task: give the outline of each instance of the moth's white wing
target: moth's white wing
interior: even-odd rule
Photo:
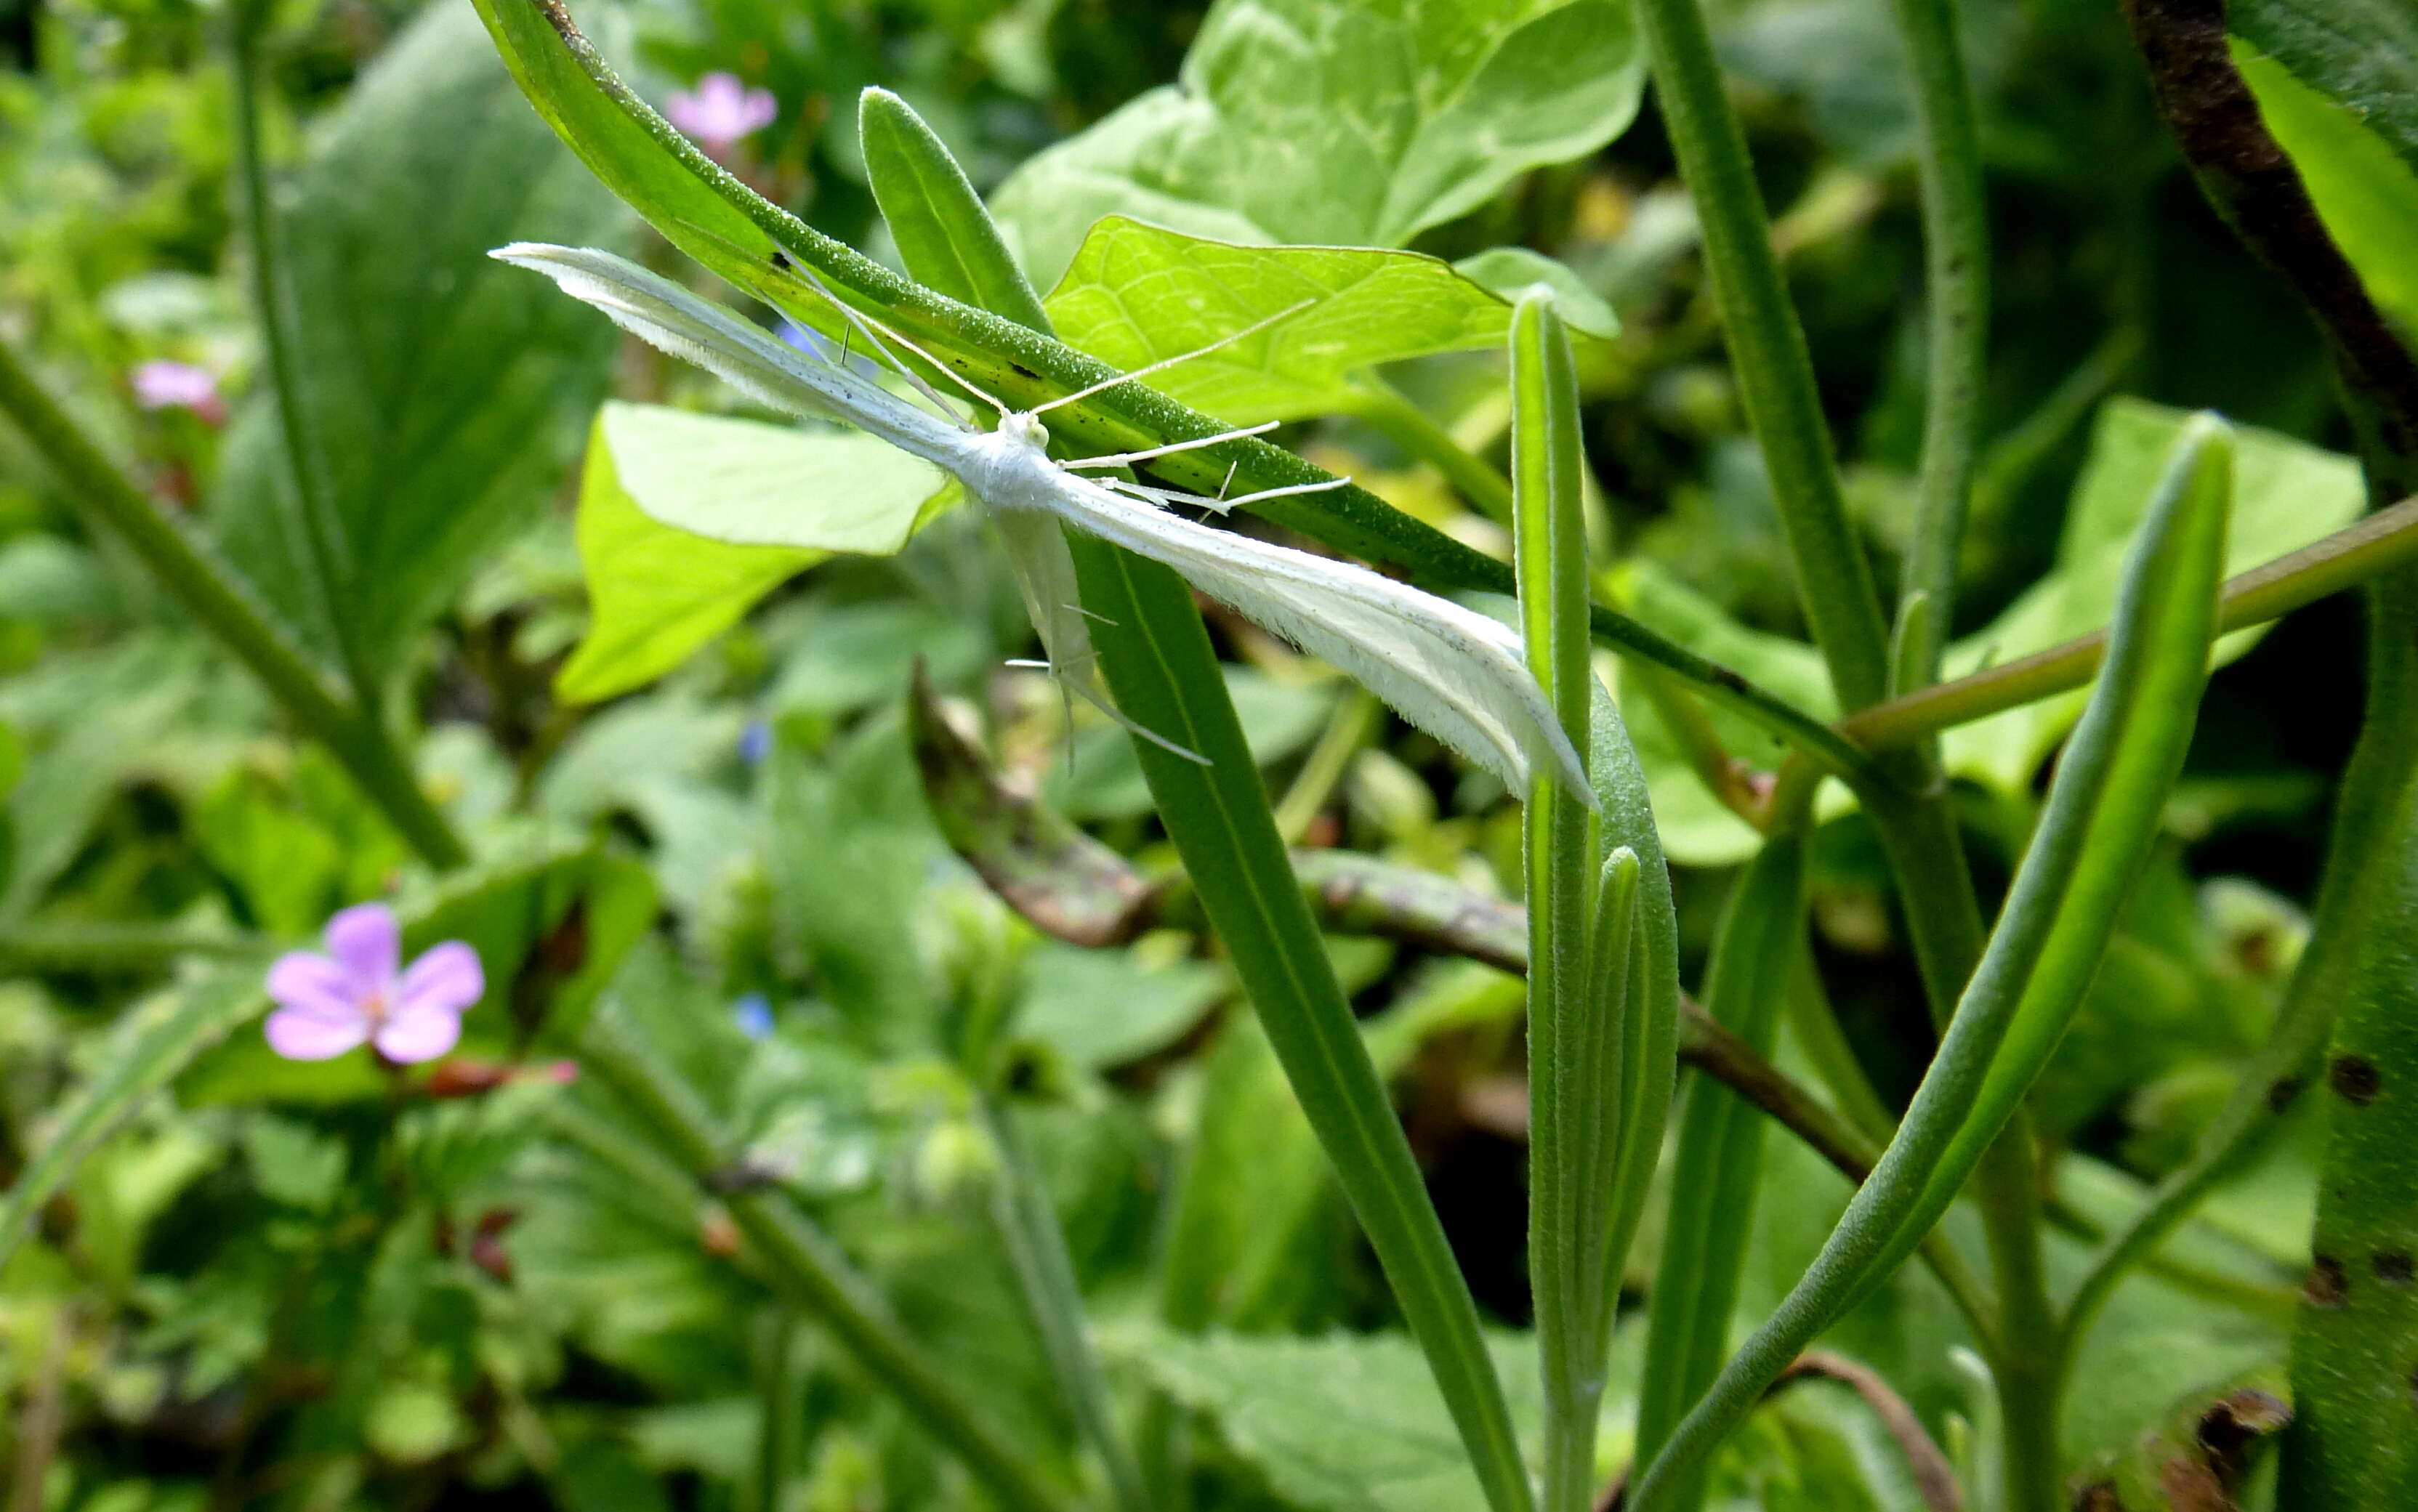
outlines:
[[[1062,483],[1048,492],[1048,506],[1072,524],[1173,568],[1194,585],[1261,626],[1332,664],[1369,688],[1410,721],[1503,777],[1514,791],[1523,791],[1538,771],[1550,771],[1592,805],[1595,800],[1579,757],[1556,721],[1525,662],[1519,634],[1489,618],[1364,569],[1214,528],[1118,496],[1086,481],[1061,473]]]
[[[1203,757],[1130,719],[1115,707],[1099,680],[1096,661],[1084,613],[1079,609],[1073,560],[1058,517],[1028,509],[995,509],[988,512],[1054,675],[1068,688],[1133,733],[1191,760],[1203,761]]]
[[[1095,657],[1078,601],[1078,589],[1071,555],[1057,518],[1026,511],[996,510],[989,513],[1053,672],[1088,693],[1096,691]]]
[[[600,250],[517,242],[489,253],[497,259],[548,275],[567,293],[601,310],[624,328],[669,354],[705,369],[768,405],[794,415],[841,419],[926,459],[948,467],[961,456],[966,433],[854,374],[800,353],[732,313],[643,267]]]

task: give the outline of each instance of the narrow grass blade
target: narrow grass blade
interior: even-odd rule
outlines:
[[[1666,1512],[1697,1467],[1804,1346],[1912,1250],[1971,1173],[2062,1034],[2116,926],[2189,741],[2212,636],[2231,490],[2231,434],[2211,416],[2187,427],[2129,559],[2105,672],[2062,758],[2035,836],[1941,1048],[1895,1138],[1811,1268],[1681,1425],[1636,1489],[1637,1512]]]
[[[52,1132],[0,1201],[0,1266],[4,1266],[40,1208],[71,1180],[80,1165],[131,1116],[146,1097],[164,1089],[202,1054],[268,1010],[264,976],[269,953],[264,950],[222,964],[197,980],[172,986],[130,1010],[113,1031],[104,1072],[55,1112]]]

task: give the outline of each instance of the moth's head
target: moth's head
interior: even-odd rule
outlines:
[[[1018,412],[1003,416],[1000,428],[1001,432],[1014,439],[1037,451],[1046,451],[1049,441],[1049,433],[1035,414]]]

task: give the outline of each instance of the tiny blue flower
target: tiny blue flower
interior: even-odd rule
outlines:
[[[742,730],[737,743],[737,753],[742,760],[751,766],[760,764],[769,752],[771,734],[768,723],[760,718],[749,722]]]
[[[776,330],[781,341],[791,347],[826,362],[834,360],[836,348],[819,334],[784,317]]]
[[[768,1039],[774,1031],[774,1019],[768,999],[761,993],[750,992],[738,999],[733,1009],[734,1021],[742,1032],[753,1041]]]

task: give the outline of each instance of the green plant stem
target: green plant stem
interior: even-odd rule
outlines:
[[[2002,1135],[2083,997],[2127,896],[2184,753],[2202,685],[2231,493],[2231,438],[2219,423],[2203,417],[2186,428],[2126,568],[2112,659],[2054,778],[2041,823],[2012,884],[2004,909],[1897,1136],[1802,1279],[1729,1364],[1636,1489],[1634,1512],[1657,1512],[1800,1350],[1894,1268],[1931,1229]],[[2057,1444],[2010,1437],[2003,1459],[2015,1508],[2040,1512],[2058,1506]],[[2034,1435],[2055,1425],[2052,1402],[2035,1410]],[[2043,1383],[2036,1370],[2007,1372],[2029,1390]],[[2006,1346],[2046,1349],[2054,1339],[2005,1340]]]
[[[1974,469],[1985,369],[1990,246],[1975,109],[1958,42],[1954,0],[1894,0],[1893,8],[1913,82],[1923,209],[1929,327],[1926,408],[1912,532],[1902,569],[1898,643],[1908,649],[1892,668],[1892,691],[1909,690],[1934,682],[1951,620],[1962,540]]]
[[[1688,1408],[1713,1380],[1725,1352],[1762,1176],[1764,1121],[1757,1109],[1719,1083],[1700,1075],[1686,1086],[1672,1168],[1675,1198],[1649,1300],[1649,1325],[1639,1391],[1635,1455],[1650,1462]],[[1761,1055],[1768,1055],[1777,1031],[1787,980],[1804,945],[1806,858],[1805,825],[1815,783],[1799,778],[1776,798],[1773,832],[1735,885],[1722,911],[1703,991],[1707,1014]],[[1706,1488],[1702,1467],[1670,1500],[1675,1509],[1702,1507]]]
[[[344,598],[343,560],[325,452],[318,443],[314,417],[304,404],[298,357],[300,317],[285,272],[283,239],[262,147],[261,99],[264,89],[261,28],[272,8],[271,0],[231,0],[226,9],[233,64],[236,175],[253,302],[292,487],[298,533],[310,557],[314,590],[355,698],[363,708],[375,709],[379,697]]]
[[[1018,1512],[1074,1512],[1070,1498],[1038,1479],[1023,1456],[984,1417],[895,1319],[877,1291],[785,1195],[760,1189],[734,1192],[724,1199],[731,1219],[754,1248],[780,1294],[829,1328],[872,1377],[888,1389],[943,1449],[955,1455],[1005,1505]],[[636,1110],[695,1181],[717,1177],[728,1164],[723,1137],[689,1088],[675,1079],[605,1012],[592,1019],[581,1041],[584,1063]]]
[[[1513,514],[1512,482],[1492,466],[1459,444],[1449,433],[1383,378],[1372,373],[1361,374],[1353,384],[1356,398],[1349,413],[1371,426],[1414,457],[1431,466],[1476,508],[1500,524],[1510,525]]]
[[[1614,1267],[1605,1255],[1613,1215],[1608,1206],[1619,1147],[1623,1049],[1639,863],[1626,848],[1602,866],[1599,914],[1598,823],[1588,805],[1550,771],[1531,782],[1523,813],[1529,952],[1530,1215],[1528,1247],[1545,1408],[1543,1512],[1584,1512],[1595,1493],[1594,1444],[1614,1302]],[[1574,748],[1587,750],[1594,683],[1589,663],[1586,555],[1576,375],[1568,339],[1549,296],[1527,296],[1514,309],[1510,344],[1515,564],[1527,663]]]
[[[2225,634],[2267,622],[2418,559],[2418,498],[2410,498],[2370,515],[2309,545],[2228,578],[2222,590],[2217,629]],[[2106,654],[2107,632],[2102,629],[2000,665],[1878,704],[1841,719],[1836,729],[1863,748],[1875,751],[1918,741],[1933,733],[2089,684]]]
[[[1890,647],[1865,555],[1849,524],[1809,353],[1783,279],[1739,124],[1730,107],[1699,0],[1640,0],[1639,10],[1661,109],[1703,228],[1706,259],[1747,413],[1770,476],[1805,612],[1843,709],[1851,712],[1881,700],[1891,691]],[[1927,754],[1910,753],[1877,769],[1895,792],[1867,780],[1858,787],[1896,871],[1928,990],[1936,1009],[1954,1001],[1981,952],[1979,915],[1944,791]],[[2037,1232],[2023,1228],[2028,1210],[2011,1184],[2029,1178],[2029,1154],[2019,1128],[1982,1179],[1995,1197],[1983,1204],[2004,1220],[1988,1226],[2001,1287],[2031,1288],[2038,1275]],[[1942,512],[1925,523],[1936,547],[1925,569],[1952,580],[1965,490],[1970,473],[1970,399],[1935,392],[1934,421],[1966,427],[1961,442],[1925,480],[1944,490],[1925,499]],[[1967,347],[1979,331],[1935,332],[1959,381],[1976,380]],[[2055,1458],[2055,1446],[2010,1432],[2007,1461]],[[1950,595],[1909,579],[1908,599],[1944,616]],[[1979,325],[1980,284],[1959,284],[1960,313]],[[1951,52],[1921,90],[1951,88],[1946,69],[1962,66]],[[2053,1412],[2011,1413],[2011,1423],[2033,1429]],[[2047,1307],[2043,1297],[2002,1304],[2025,1313]],[[1943,491],[1955,481],[1952,511]]]
[[[1656,666],[1691,685],[1701,696],[1749,720],[1805,754],[1827,771],[1855,785],[1883,781],[1871,754],[1855,741],[1735,670],[1694,652],[1624,614],[1597,603],[1590,610],[1590,626],[1594,638],[1629,661]],[[1501,589],[1481,582],[1463,585],[1495,592]]]
[[[264,944],[260,937],[226,930],[196,930],[176,924],[39,924],[0,927],[0,966],[38,970],[155,970],[184,955],[223,956],[259,950]]]
[[[1040,1174],[1028,1156],[1006,1112],[994,1096],[984,1095],[980,1111],[1001,1162],[992,1193],[993,1220],[1069,1410],[1102,1463],[1115,1505],[1123,1512],[1153,1512],[1154,1504],[1137,1460],[1117,1427],[1107,1379],[1090,1344],[1082,1298],[1057,1214]]]
[[[384,728],[335,691],[233,573],[185,528],[158,510],[35,381],[15,348],[0,339],[0,405],[67,483],[69,495],[95,520],[118,535],[185,610],[253,672],[302,731],[322,741],[426,863],[442,871],[465,863],[468,853],[421,788]]]
[[[1796,573],[1798,596],[1844,710],[1854,710],[1883,698],[1889,687],[1887,634],[1868,561],[1848,518],[1805,339],[1786,290],[1739,123],[1730,107],[1706,18],[1697,0],[1639,0],[1637,11],[1647,46],[1659,105],[1701,223],[1705,259],[1748,420],[1761,448]]]
[[[775,1305],[760,1321],[759,1405],[757,1454],[749,1512],[782,1512],[782,1489],[794,1458],[800,1412],[797,1342],[801,1330],[798,1313],[787,1305]]]

